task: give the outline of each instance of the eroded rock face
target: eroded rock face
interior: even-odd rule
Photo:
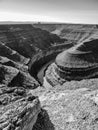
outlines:
[[[24,56],[18,53],[17,51],[13,50],[9,47],[4,44],[3,45],[0,41],[0,56],[3,56],[8,58],[16,62],[18,62],[24,64],[28,63],[29,59],[24,57]]]
[[[39,85],[39,83],[32,77],[31,77],[29,73],[27,73],[20,71],[11,81],[8,85],[11,86],[20,86],[18,87],[22,86],[26,88],[29,88],[34,89],[38,87]]]
[[[3,85],[0,85],[0,129],[3,130],[32,130],[33,126],[35,123],[37,119],[37,117],[40,111],[40,103],[37,97],[33,96],[30,92],[30,90],[28,91],[22,87],[18,88],[20,87],[15,87],[9,88]]]
[[[21,87],[29,88],[33,89],[38,87],[39,85],[39,84],[33,77],[32,78],[28,72],[24,72],[14,67],[9,66],[0,64],[0,84],[4,84],[11,87],[12,85],[12,87],[15,86],[20,86],[18,87],[22,86]]]
[[[28,72],[28,66],[22,63],[23,64],[19,63],[18,63],[12,60],[7,58],[7,57],[0,56],[0,64],[8,66],[13,67],[20,70],[24,72]]]
[[[97,76],[98,76],[98,39],[90,41],[88,41],[75,46],[70,49],[67,50],[59,54],[56,58],[55,63],[49,66],[48,70],[46,72],[46,80],[50,82],[53,86],[59,84],[59,83],[61,84],[65,82],[65,81],[78,80],[93,78]]]
[[[0,64],[0,83],[2,84],[3,83],[7,85],[10,83],[13,78],[14,77],[19,73],[19,72],[20,71],[15,68],[3,65]]]

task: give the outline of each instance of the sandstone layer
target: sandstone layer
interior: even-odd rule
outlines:
[[[98,76],[98,40],[96,39],[94,40],[85,42],[75,46],[67,50],[66,50],[58,55],[55,60],[55,61],[56,62],[49,66],[49,67],[46,72],[46,80],[50,82],[53,86],[59,84],[59,83],[61,84],[65,82],[65,81],[78,80],[93,78],[97,76]]]

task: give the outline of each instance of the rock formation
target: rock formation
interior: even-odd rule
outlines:
[[[39,86],[38,82],[32,77],[29,75],[28,68],[28,63],[30,60],[30,58],[40,51],[41,51],[45,50],[53,45],[53,44],[58,43],[58,44],[64,42],[65,40],[54,34],[52,34],[47,31],[42,30],[37,28],[35,28],[30,24],[17,24],[13,25],[7,24],[9,25],[0,25],[0,71],[1,75],[0,83],[2,83],[9,86],[15,86],[15,85],[23,87],[35,88]]]
[[[28,92],[25,88],[21,87],[8,87],[4,85],[0,85],[0,130],[32,130],[33,126],[35,123],[37,119],[37,117],[40,111],[40,103],[37,97],[33,96],[30,92],[30,89]]]
[[[21,55],[25,56],[23,57],[31,58],[34,53],[37,53],[35,52],[39,49],[42,50],[46,49],[52,45],[53,44],[57,43],[61,43],[65,41],[65,40],[60,38],[60,37],[55,34],[52,34],[47,31],[37,28],[34,27],[30,24],[17,24],[15,25],[0,25],[0,41],[8,47],[17,52]]]
[[[80,130],[97,130],[98,128],[98,90],[94,91],[90,91],[89,89],[83,88],[75,90],[62,90],[62,86],[59,86],[59,89],[56,90],[56,88],[53,89],[48,91],[39,97],[42,105],[43,110],[42,111],[42,115],[40,115],[40,122],[38,119],[35,125],[33,130]]]
[[[25,58],[25,57],[18,53],[14,50],[13,50],[7,46],[0,42],[0,56],[3,56],[8,58],[16,62],[18,62],[24,64],[28,63],[29,59]]]
[[[44,30],[46,30],[61,37],[61,38],[65,38],[67,41],[71,41],[75,44],[81,42],[82,42],[87,39],[91,37],[92,37],[92,36],[97,38],[98,36],[98,24],[97,26],[95,25],[90,25],[76,24],[78,25],[72,24],[53,24],[49,25],[51,24],[47,24],[41,23],[43,24],[35,24],[32,26],[43,29]]]
[[[49,66],[48,70],[46,72],[46,80],[49,81],[50,84],[54,85],[61,84],[66,81],[76,80],[80,80],[84,79],[93,78],[97,76],[98,76],[98,40],[96,39],[97,40],[87,41],[85,42],[75,46],[61,53],[56,57],[55,61],[56,62]]]

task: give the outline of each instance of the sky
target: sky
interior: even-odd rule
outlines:
[[[98,0],[0,0],[0,21],[35,21],[40,22],[38,21],[47,22],[53,22],[70,23],[81,23],[94,24],[98,24]]]

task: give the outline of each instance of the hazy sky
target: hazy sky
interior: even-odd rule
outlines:
[[[60,22],[81,23],[94,23],[98,24],[98,0],[0,0],[0,21],[35,21]]]

